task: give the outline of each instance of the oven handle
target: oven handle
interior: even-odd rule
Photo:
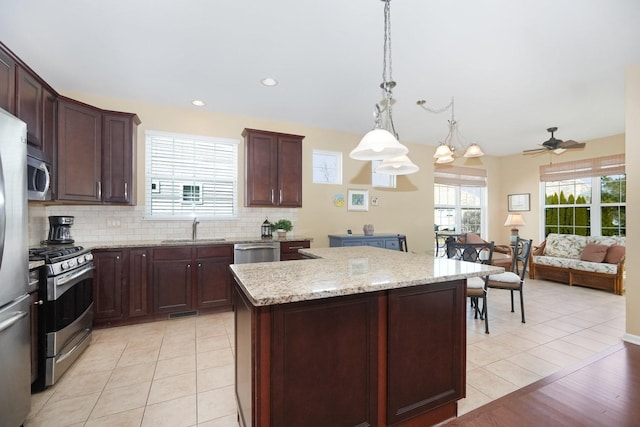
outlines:
[[[0,322],[0,332],[2,332],[7,329],[14,325],[16,323],[22,318],[26,316],[29,313],[25,311],[18,311],[10,318],[2,322]]]
[[[92,263],[91,265],[75,271],[71,272],[58,280],[57,286],[62,286],[72,281],[74,281],[80,278],[88,273],[90,273],[96,268]]]
[[[56,363],[59,363],[63,361],[74,353],[78,347],[79,347],[85,342],[88,337],[92,337],[89,333],[92,331],[91,330],[90,328],[85,328],[85,329],[78,333],[78,336],[81,332],[85,332],[81,340],[74,345],[73,347],[56,358]]]

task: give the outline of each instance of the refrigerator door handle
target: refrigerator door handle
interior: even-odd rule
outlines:
[[[22,311],[18,311],[11,317],[1,322],[0,323],[0,333],[8,329],[24,317],[28,315],[28,312]]]
[[[2,267],[3,255],[5,243],[6,221],[6,205],[5,182],[3,169],[2,164],[2,159],[0,156],[0,268]]]

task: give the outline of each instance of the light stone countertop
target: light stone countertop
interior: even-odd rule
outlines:
[[[280,262],[245,264],[232,264],[231,270],[245,294],[254,306],[266,306],[400,288],[481,276],[503,272],[504,268],[447,259],[424,254],[417,254],[365,246],[349,247],[319,248],[302,249],[298,252],[317,259]]]
[[[46,263],[42,260],[39,260],[35,261],[29,261],[29,270],[32,270],[39,267],[44,265]]]
[[[260,237],[220,238],[200,238],[194,241],[190,239],[169,239],[147,240],[129,240],[106,242],[81,242],[77,241],[73,244],[92,249],[115,249],[122,248],[145,247],[180,246],[211,245],[225,245],[239,243],[276,242],[282,242],[308,240],[313,241],[313,239],[305,236],[288,236],[284,238],[262,239]]]

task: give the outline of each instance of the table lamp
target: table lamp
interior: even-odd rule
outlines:
[[[518,226],[522,226],[526,225],[523,218],[521,214],[509,214],[503,226],[512,226],[511,230],[510,241],[511,244],[516,244],[518,237]]]

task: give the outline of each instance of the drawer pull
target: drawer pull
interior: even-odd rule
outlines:
[[[304,248],[304,246],[292,246],[288,248],[291,250],[295,250]]]

